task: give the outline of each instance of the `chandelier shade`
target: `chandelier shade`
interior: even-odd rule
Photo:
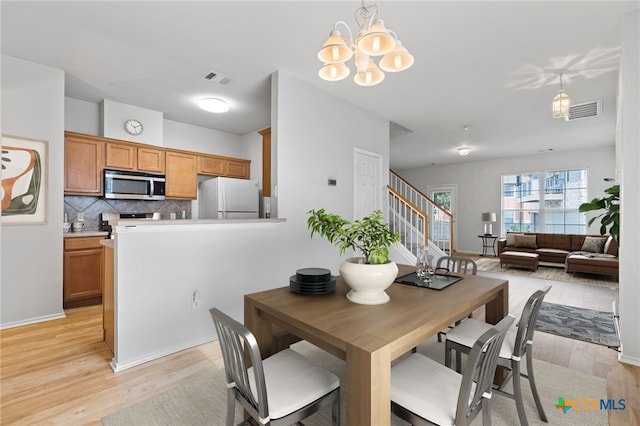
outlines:
[[[414,63],[414,58],[402,44],[399,40],[396,41],[396,45],[392,51],[384,55],[384,57],[380,60],[379,65],[381,69],[387,72],[399,72],[407,69]]]
[[[377,5],[363,6],[356,10],[357,31],[352,33],[350,27],[343,21],[336,21],[329,37],[316,56],[324,64],[318,73],[319,77],[327,81],[338,81],[347,77],[351,72],[345,63],[355,56],[355,68],[354,83],[363,86],[374,86],[383,81],[385,77],[383,70],[387,72],[397,72],[406,70],[414,64],[414,58],[398,39],[394,32],[386,28],[383,21],[378,18]],[[339,25],[344,25],[349,35],[344,37],[337,29]],[[372,61],[372,57],[382,56],[378,64]],[[353,34],[357,34],[354,42]]]
[[[319,72],[319,76],[323,79],[329,81],[337,81],[341,80],[345,78],[350,74],[350,69],[343,63],[339,62],[337,63],[327,63],[321,68]]]
[[[384,80],[385,76],[378,66],[372,61],[374,60],[369,59],[369,62],[365,70],[357,72],[354,78],[354,82],[359,85],[364,86],[373,86],[378,84]]]
[[[334,29],[327,40],[324,44],[322,49],[318,53],[318,59],[325,63],[347,62],[353,55],[352,49],[348,47],[345,41],[341,36],[340,32]]]
[[[386,28],[382,20],[378,20],[360,39],[357,44],[357,47],[364,53],[371,56],[378,56],[383,55],[391,51],[395,47],[396,41],[395,39]]]

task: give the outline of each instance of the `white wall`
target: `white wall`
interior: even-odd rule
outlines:
[[[100,121],[101,133],[105,137],[159,146],[165,146],[163,139],[163,113],[161,112],[135,106],[125,104],[106,99],[101,102],[101,110],[102,120]],[[124,124],[128,119],[135,119],[143,124],[143,132],[139,135],[132,135],[125,131]]]
[[[620,324],[621,339],[623,343],[620,361],[640,366],[640,293],[640,265],[638,258],[640,251],[640,224],[638,220],[640,208],[640,170],[638,166],[640,162],[640,130],[638,117],[640,117],[639,95],[640,91],[640,9],[636,9],[625,15],[622,35],[621,74],[619,88],[619,133],[617,143],[620,152],[618,157],[623,160],[620,165],[621,203],[620,289],[619,294]]]
[[[290,262],[290,271],[303,267],[315,266],[328,268],[337,273],[341,257],[338,249],[316,235],[310,241],[306,223],[308,210],[322,208],[350,219],[354,218],[354,149],[359,148],[383,155],[383,181],[386,186],[389,155],[389,122],[362,109],[332,96],[279,71],[275,78],[277,83],[271,88],[277,102],[277,113],[271,121],[276,124],[272,129],[272,141],[277,157],[277,175],[274,183],[277,187],[278,217],[286,218],[286,242],[295,252],[295,261]],[[329,177],[337,179],[337,186],[328,186],[327,181]]]
[[[384,167],[388,169],[389,134],[387,121],[279,72],[273,77],[277,102],[272,138],[277,148],[278,179],[280,214],[287,221],[277,225],[244,226],[212,225],[177,226],[146,226],[150,230],[116,229],[117,331],[115,369],[122,369],[205,341],[215,336],[207,309],[216,305],[239,320],[243,320],[243,294],[288,285],[290,276],[298,269],[308,267],[325,267],[337,274],[340,261],[344,258],[336,247],[318,237],[311,240],[306,226],[307,210],[321,207],[348,217],[353,217],[354,171],[354,147],[384,155]],[[194,289],[199,289],[202,307],[195,310],[190,307]],[[338,186],[327,187],[328,175],[338,178]]]
[[[164,147],[171,148],[234,157],[242,157],[243,150],[240,136],[234,134],[164,119]]]
[[[64,72],[8,56],[2,54],[2,134],[12,135],[48,141],[47,209],[46,224],[2,226],[2,248],[0,294],[1,303],[0,328],[41,321],[64,316],[62,305],[63,235],[62,231],[63,213],[64,91]]]
[[[67,97],[64,98],[65,111],[65,124],[64,128],[66,131],[70,131],[92,135],[101,135],[100,124],[100,105],[95,103],[89,102]]]
[[[514,174],[522,172],[588,168],[589,199],[601,195],[604,188],[611,186],[603,178],[615,177],[615,152],[613,144],[610,148],[546,153],[538,155],[447,165],[401,170],[395,171],[428,196],[427,185],[439,185],[456,184],[458,202],[455,233],[456,237],[456,251],[475,253],[482,253],[481,241],[478,236],[483,230],[480,213],[489,211],[498,213],[498,220],[493,229],[496,234],[500,232],[501,190],[501,176],[505,174]],[[598,227],[593,227],[588,233],[599,234]]]

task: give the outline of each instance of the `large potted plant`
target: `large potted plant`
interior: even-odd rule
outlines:
[[[615,184],[604,190],[606,196],[600,198],[596,197],[588,203],[584,203],[579,206],[579,212],[598,211],[603,210],[605,211],[591,218],[588,222],[589,227],[600,217],[600,235],[608,234],[619,243],[619,228],[620,212],[619,208],[620,198],[620,188],[619,184]],[[615,180],[611,178],[604,178],[608,182]]]
[[[309,210],[308,227],[311,231],[311,238],[316,233],[324,237],[330,242],[338,246],[342,255],[348,249],[358,252],[363,256],[349,258],[343,261],[339,268],[340,274],[344,281],[352,290],[346,296],[351,302],[362,304],[381,304],[389,301],[389,297],[385,291],[393,282],[397,275],[398,269],[396,264],[389,260],[389,247],[400,241],[400,234],[392,232],[385,221],[381,211],[377,210],[368,216],[351,222],[336,214],[327,213],[324,209]]]

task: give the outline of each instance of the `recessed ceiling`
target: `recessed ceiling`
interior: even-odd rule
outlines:
[[[624,13],[638,7],[638,2],[595,1],[581,2],[386,1],[377,3],[380,16],[416,58],[413,67],[401,73],[389,73],[378,87],[359,87],[350,79],[332,83],[319,79],[317,53],[337,20],[343,20],[355,28],[354,14],[359,2],[315,1],[246,1],[34,2],[2,1],[2,53],[66,71],[66,96],[94,102],[107,99],[163,112],[168,119],[243,135],[270,125],[270,75],[277,69],[391,121],[391,167],[396,169],[534,154],[551,149],[555,152],[614,145],[615,106],[621,23]],[[559,88],[556,71],[565,69],[564,86],[574,103],[603,100],[600,116],[567,122],[551,118],[551,100]],[[198,108],[196,101],[203,97],[218,97],[229,101],[233,108],[226,114],[210,114]],[[213,70],[232,82],[225,85],[202,78]],[[455,149],[464,143],[472,150],[468,156],[459,156]],[[472,122],[473,128],[465,134],[461,126]]]

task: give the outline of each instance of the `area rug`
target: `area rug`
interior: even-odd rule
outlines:
[[[217,370],[200,377],[189,383],[182,385],[105,417],[101,420],[104,426],[157,425],[224,425],[226,413],[226,389],[223,370]],[[550,423],[543,423],[538,417],[530,390],[525,379],[524,400],[528,420],[531,425],[547,425],[551,424],[574,425],[607,425],[608,417],[606,410],[585,411],[569,410],[565,415],[564,411],[555,407],[560,398],[569,401],[580,398],[607,399],[605,380],[534,359],[535,376],[542,403]],[[343,361],[304,341],[292,345],[292,348],[340,376],[342,385],[342,398],[346,393],[344,388],[345,378],[345,366]],[[500,395],[495,395],[492,399],[492,420],[494,425],[510,426],[519,423],[514,401]],[[442,362],[444,357],[444,343],[440,343],[434,338],[418,347],[419,351],[432,358]],[[326,426],[331,424],[330,409],[324,409],[303,421],[306,426]],[[392,426],[404,426],[409,424],[392,415]],[[241,422],[241,410],[236,403],[236,424]],[[342,408],[342,425],[346,423],[344,398]],[[480,415],[472,424],[481,426],[482,420]]]
[[[530,269],[520,268],[509,266],[500,267],[499,258],[483,258],[476,261],[479,271],[499,273],[558,281],[578,283],[611,287],[617,287],[618,283],[617,278],[611,276],[581,273],[565,273],[563,266],[549,266],[541,265],[534,271]]]
[[[536,330],[543,332],[615,348],[620,346],[619,338],[617,336],[613,313],[565,305],[543,302],[539,314],[536,324]]]

